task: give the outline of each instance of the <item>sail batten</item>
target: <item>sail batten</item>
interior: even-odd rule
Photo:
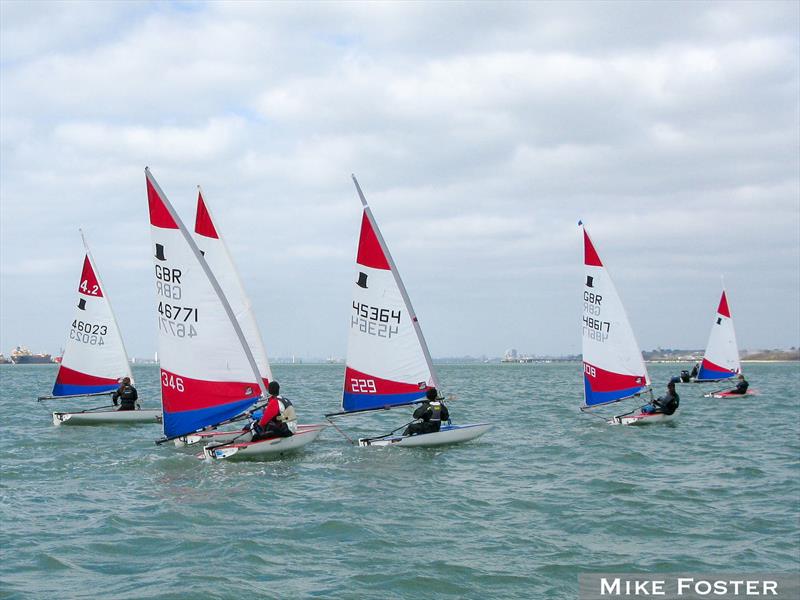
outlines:
[[[52,393],[54,397],[85,395],[112,391],[119,386],[119,380],[124,377],[133,378],[121,334],[107,294],[82,231],[80,231],[85,251],[81,275],[77,291],[78,297],[64,351]]]
[[[193,432],[205,427],[216,425],[245,411],[267,392],[257,363],[231,306],[219,282],[200,249],[148,169],[145,169],[146,177],[155,273],[157,318],[159,329],[159,349],[164,435],[169,438]]]
[[[700,369],[696,377],[696,381],[717,381],[734,377],[741,372],[741,367],[735,333],[726,291],[723,289],[717,310],[714,319],[705,352]]]
[[[620,401],[642,393],[649,388],[650,380],[643,358],[623,305],[612,280],[584,225],[583,230],[585,279],[583,289],[582,343],[584,375],[584,407],[593,407]]]
[[[363,207],[361,227],[357,252],[345,378],[342,405],[343,411],[359,411],[413,403],[423,397],[430,387],[437,387],[438,383],[428,348],[409,297],[392,257],[358,182],[353,175],[353,180]]]

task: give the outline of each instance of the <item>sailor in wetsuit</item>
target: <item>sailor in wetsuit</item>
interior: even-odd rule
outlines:
[[[271,381],[268,386],[270,396],[260,419],[251,423],[252,434],[252,441],[271,438],[292,436],[296,431],[296,415],[292,402],[279,396],[280,387],[277,381]]]
[[[118,411],[136,410],[136,402],[138,399],[138,394],[136,389],[131,385],[131,381],[129,377],[125,377],[120,381],[120,386],[112,395],[112,399],[114,406],[117,406],[119,401],[119,406]]]
[[[426,400],[414,411],[413,417],[419,421],[408,425],[403,435],[416,435],[437,432],[439,431],[443,420],[449,420],[449,411],[440,398],[438,398],[438,391],[434,387],[427,389],[426,396]]]
[[[642,408],[642,413],[649,414],[659,414],[672,415],[676,411],[679,406],[680,399],[675,390],[675,383],[670,381],[667,386],[667,392],[665,395],[654,400],[649,404]]]
[[[696,378],[700,367],[700,363],[695,363],[691,371],[685,370],[681,371],[680,381],[684,383],[689,383],[692,379]]]
[[[739,374],[738,379],[737,386],[733,389],[728,392],[729,394],[746,395],[749,385],[749,384],[744,378],[743,374]]]

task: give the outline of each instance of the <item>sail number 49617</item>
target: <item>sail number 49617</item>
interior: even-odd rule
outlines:
[[[173,389],[179,392],[183,392],[185,388],[182,378],[168,373],[164,371],[161,372],[162,378],[162,387]]]

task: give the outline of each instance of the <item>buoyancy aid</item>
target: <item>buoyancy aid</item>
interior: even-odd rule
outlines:
[[[119,391],[120,405],[123,410],[134,410],[138,395],[135,389],[129,385],[123,385]]]
[[[428,419],[429,422],[434,423],[441,424],[441,417],[442,407],[441,403],[437,400],[438,401],[432,401],[429,403],[430,411],[430,415]]]
[[[279,413],[276,418],[277,421],[286,424],[292,433],[296,433],[297,429],[297,418],[295,410],[291,401],[288,399],[278,396],[277,398],[279,409]]]

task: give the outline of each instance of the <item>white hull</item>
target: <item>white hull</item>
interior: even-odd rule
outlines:
[[[200,443],[209,444],[224,444],[232,441],[245,442],[249,442],[251,434],[240,429],[230,430],[216,430],[200,432],[179,437],[174,440],[175,446],[179,448]],[[315,423],[310,425],[298,425],[298,433],[303,432],[306,430],[321,427]]]
[[[162,419],[162,411],[158,409],[144,409],[125,411],[121,411],[114,409],[106,409],[102,410],[87,412],[53,412],[53,421],[54,425],[83,425],[106,424],[128,424],[151,423],[161,423]]]
[[[212,460],[220,460],[225,459],[229,460],[269,458],[273,458],[299,449],[314,441],[327,425],[321,425],[307,426],[290,437],[261,440],[254,442],[239,442],[227,445],[211,444],[205,447],[202,454],[197,454],[198,458]]]
[[[493,426],[492,424],[485,423],[457,426],[443,426],[438,432],[408,436],[393,436],[374,439],[365,438],[359,439],[359,446],[380,446],[426,447],[460,443],[476,439],[490,430]]]
[[[614,417],[607,422],[610,424],[633,425],[643,425],[669,422],[674,420],[677,416],[677,411],[671,415],[667,415],[662,413],[639,413],[630,415]]]

